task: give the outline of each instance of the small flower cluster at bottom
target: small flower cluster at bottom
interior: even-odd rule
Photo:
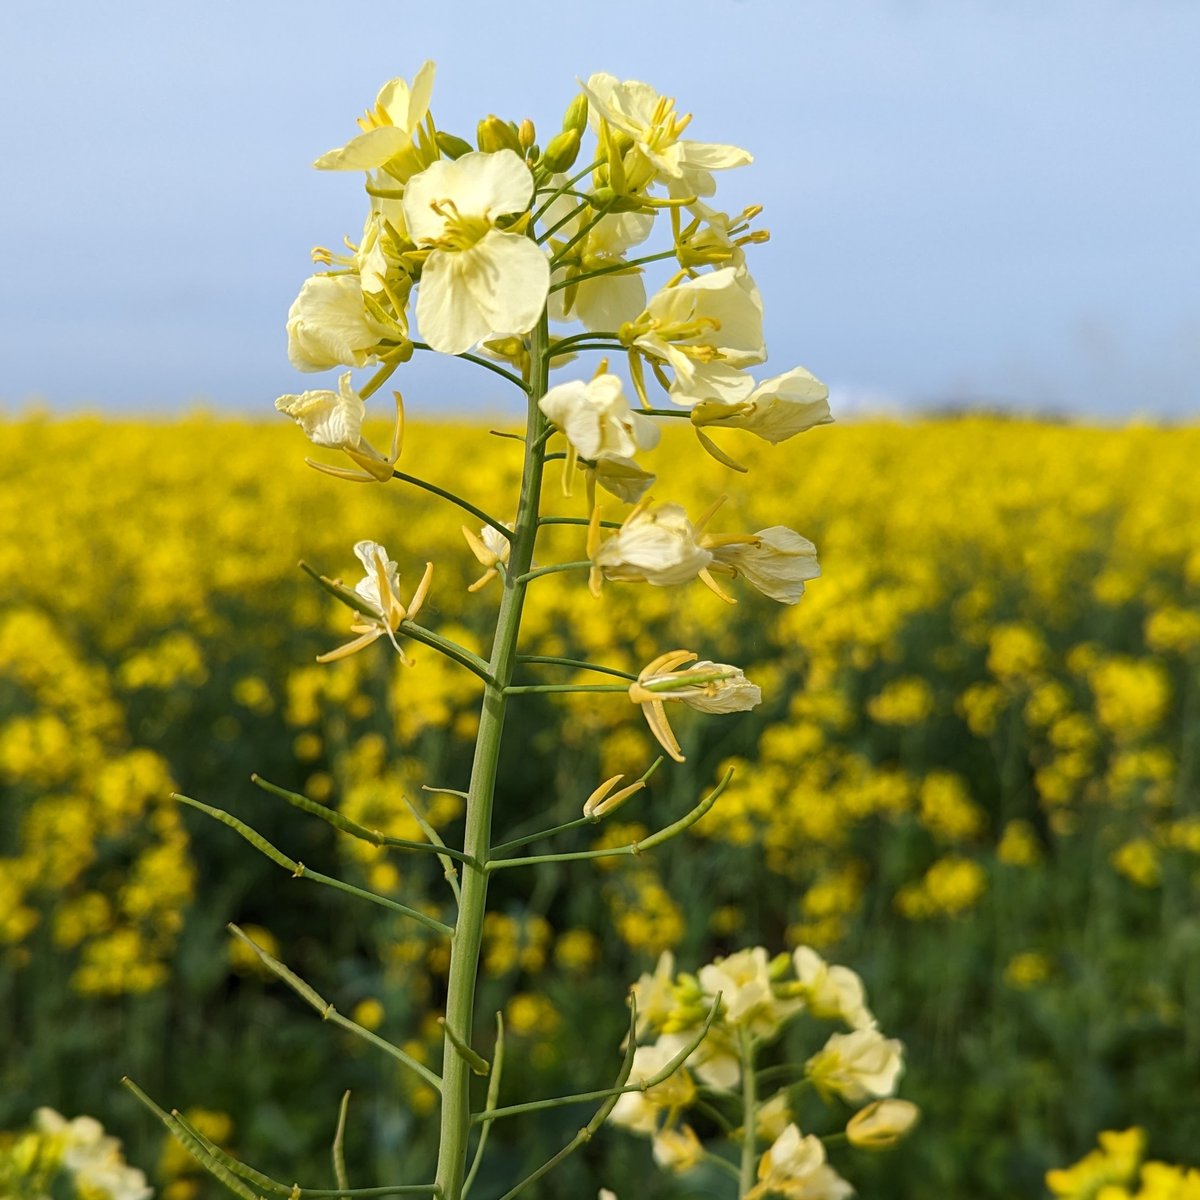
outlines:
[[[1071,1167],[1050,1170],[1046,1176],[1046,1183],[1052,1195],[1060,1200],[1200,1200],[1200,1170],[1154,1161],[1143,1161],[1147,1140],[1144,1129],[1135,1127],[1124,1131],[1106,1131],[1099,1134],[1099,1145]]]
[[[31,1129],[0,1137],[0,1195],[6,1200],[48,1200],[67,1196],[77,1200],[148,1200],[153,1194],[142,1171],[125,1164],[119,1140],[105,1134],[103,1127],[93,1117],[81,1116],[69,1121],[52,1109],[43,1107],[34,1112]]]
[[[847,967],[826,963],[811,947],[803,946],[772,958],[759,946],[714,960],[694,974],[676,973],[672,955],[664,953],[653,974],[643,975],[633,987],[639,1040],[652,1033],[657,1039],[636,1049],[629,1081],[632,1085],[656,1078],[692,1041],[712,1015],[708,1032],[683,1063],[663,1081],[620,1096],[609,1120],[652,1140],[655,1161],[665,1170],[682,1173],[713,1160],[736,1174],[734,1164],[717,1152],[721,1144],[765,1146],[757,1161],[757,1179],[746,1197],[788,1196],[814,1200],[840,1200],[854,1190],[827,1161],[823,1138],[802,1132],[797,1117],[809,1090],[827,1104],[840,1099],[857,1110],[833,1137],[862,1150],[884,1150],[896,1145],[918,1121],[920,1111],[910,1102],[892,1098],[903,1068],[903,1046],[883,1035],[868,1007],[861,978]],[[842,1024],[805,1063],[774,1061],[764,1069],[759,1056],[773,1046],[786,1026],[803,1017]],[[700,1121],[714,1128],[709,1143],[682,1116],[693,1107],[703,1114]],[[783,1081],[768,1095],[762,1085],[769,1079]]]

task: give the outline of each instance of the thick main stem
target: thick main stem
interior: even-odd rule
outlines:
[[[507,703],[505,689],[511,684],[517,660],[517,646],[527,581],[520,579],[530,569],[538,525],[540,493],[544,458],[544,418],[537,404],[548,387],[548,327],[545,315],[531,335],[529,393],[525,459],[508,566],[489,666],[491,681],[486,683],[466,807],[464,851],[475,863],[463,867],[459,913],[452,941],[446,1012],[440,1142],[436,1180],[440,1200],[461,1200],[470,1125],[470,1067],[451,1043],[450,1032],[469,1045],[472,1032],[476,984],[489,879],[485,868],[490,852],[494,792]]]
[[[739,1197],[745,1197],[754,1186],[757,1142],[757,1092],[755,1070],[755,1052],[753,1036],[748,1030],[741,1030],[740,1037],[742,1076],[743,1125],[739,1177]]]

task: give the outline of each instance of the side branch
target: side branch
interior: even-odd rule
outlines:
[[[424,913],[374,893],[309,869],[302,863],[292,859],[239,819],[226,812],[175,792],[173,798],[197,810],[230,827],[273,862],[290,871],[294,878],[302,878],[331,887],[360,899],[364,899],[410,918],[442,936],[450,936],[454,933],[451,927]]]
[[[272,783],[255,773],[250,776],[252,782],[267,792],[285,799],[295,807],[318,817],[330,825],[356,838],[376,846],[429,853],[454,859],[469,865],[477,865],[472,857],[464,853],[441,844],[436,844],[392,837],[368,828],[305,796],[288,790]]]
[[[496,374],[517,387],[528,396],[530,390],[529,385],[520,377],[510,372],[497,364],[479,356],[468,353],[462,353],[454,356],[482,367]],[[432,347],[426,343],[413,341],[412,346],[414,350],[433,351]]]
[[[430,482],[404,472],[393,470],[392,477],[417,487],[448,501],[470,514],[499,533],[508,540],[512,540],[512,531],[506,526],[480,508],[453,493]]]
[[[733,771],[731,767],[712,791],[680,819],[643,839],[622,846],[593,850],[529,856],[506,859],[493,859],[488,862],[485,869],[490,872],[516,867],[524,867],[550,862],[563,862],[631,855],[635,856],[652,849],[679,835],[696,823],[711,809],[732,779]]]
[[[333,1004],[327,1001],[301,978],[259,946],[236,925],[231,923],[226,927],[254,953],[267,969],[286,984],[327,1021],[341,1027],[376,1046],[421,1077],[430,1086],[440,1092],[442,1085],[440,1077],[409,1054],[350,1019],[339,1014]]]

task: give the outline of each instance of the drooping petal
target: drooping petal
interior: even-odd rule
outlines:
[[[358,367],[364,365],[372,358],[379,343],[390,332],[367,313],[359,280],[355,275],[315,275],[306,280],[289,310],[287,324],[289,361],[299,370],[309,372],[326,370],[338,365]]]
[[[416,316],[420,334],[433,349],[446,354],[462,354],[493,332],[492,326],[476,305],[469,280],[472,263],[464,260],[466,255],[435,251],[426,261],[417,293]]]

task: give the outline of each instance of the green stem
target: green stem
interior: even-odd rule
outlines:
[[[600,341],[607,340],[619,343],[619,336],[617,332],[611,331],[585,331],[585,332],[569,336],[556,341],[551,351],[552,355],[556,357],[566,352],[570,352],[572,347],[578,343],[595,340]]]
[[[576,233],[551,259],[551,269],[560,265],[570,251],[591,232],[591,231],[610,211],[613,201],[610,200],[596,208],[594,215],[585,222]]]
[[[532,684],[511,686],[505,689],[506,695],[530,694],[540,693],[615,692],[628,693],[628,687],[620,684]]]
[[[588,280],[611,274],[629,271],[639,266],[675,257],[674,249],[631,260],[616,263],[577,274],[568,279],[552,284],[549,289],[551,293]]]
[[[529,395],[530,385],[518,376],[495,363],[480,356],[468,353],[462,353],[455,356],[461,359],[482,367],[503,378]],[[413,342],[412,345],[415,350],[434,351],[431,346],[422,342]]]
[[[746,1196],[753,1186],[755,1181],[757,1155],[756,1122],[756,1112],[757,1100],[753,1036],[744,1028],[739,1035],[742,1064],[743,1086],[742,1090],[743,1112],[743,1126],[740,1165],[739,1198]]]
[[[599,158],[569,178],[564,184],[550,192],[546,200],[533,212],[530,223],[531,225],[539,221],[557,198],[570,190],[576,184],[604,163],[605,159]]]
[[[579,560],[570,562],[551,565],[527,571],[518,576],[517,582],[523,584],[546,575],[571,571],[590,569],[592,565],[591,560]]]
[[[544,516],[539,519],[542,526],[559,525],[587,526],[591,524],[590,518],[559,516]],[[602,520],[598,524],[603,528],[619,529],[622,522],[606,520]]]
[[[606,674],[636,682],[636,675],[607,666],[586,661],[554,656],[518,655],[518,661],[523,664],[555,665]]]
[[[491,527],[510,541],[513,533],[507,527],[481,509],[453,493],[418,477],[393,469],[393,477],[429,492],[452,503],[469,513],[484,524]]]
[[[546,422],[537,404],[548,388],[548,320],[545,313],[531,335],[525,458],[511,548],[485,687],[465,815],[464,853],[480,865],[489,858],[495,785],[507,703],[506,691],[517,665],[517,648],[526,584],[522,576],[529,571],[537,533],[544,450],[540,440]],[[476,988],[489,876],[479,865],[466,864],[463,870],[458,918],[451,946],[451,962],[447,988],[445,1024],[464,1044],[471,1042]],[[447,1035],[444,1046],[440,1140],[436,1182],[441,1200],[462,1200],[470,1125],[470,1067]]]

